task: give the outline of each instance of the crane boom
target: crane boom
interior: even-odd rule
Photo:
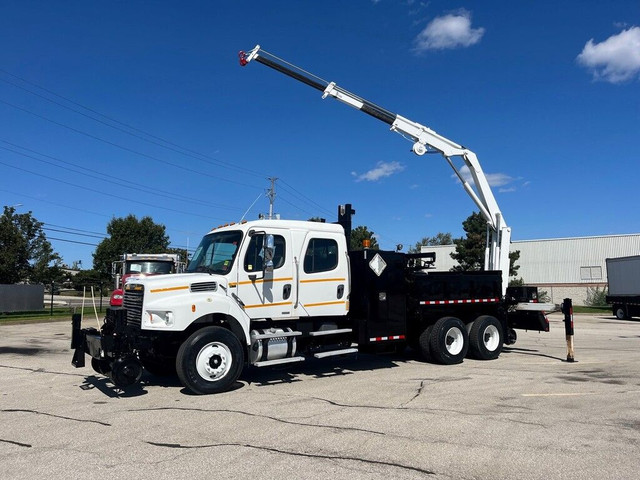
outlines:
[[[322,92],[322,98],[332,97],[389,125],[391,130],[398,133],[413,142],[412,150],[416,155],[421,156],[427,153],[440,153],[447,161],[459,179],[464,189],[474,202],[487,222],[487,243],[485,253],[485,270],[500,270],[502,274],[502,289],[504,295],[508,282],[510,262],[509,257],[509,249],[511,230],[507,225],[495,199],[486,176],[474,152],[444,137],[428,127],[385,109],[340,87],[334,82],[328,82],[263,50],[259,45],[249,51],[239,53],[240,63],[243,67],[253,60],[293,78]],[[473,180],[473,184],[466,180],[461,170],[452,162],[452,157],[460,157],[467,168]]]

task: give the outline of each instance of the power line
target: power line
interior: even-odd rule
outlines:
[[[118,144],[67,125],[6,101],[0,100],[1,103],[56,125],[74,132],[123,150],[161,163],[175,167],[182,171],[186,171],[241,186],[252,188],[261,188],[255,186],[231,180],[205,172],[189,168],[183,165],[179,165],[159,158]]]
[[[89,191],[98,194],[121,200],[121,197],[116,195],[96,190],[52,177],[12,165],[0,161],[0,165],[2,165],[37,176],[77,188]],[[187,212],[166,207],[159,206],[142,201],[129,199],[129,202],[176,213],[209,219],[210,220],[216,218],[214,217],[202,215],[191,212]]]
[[[109,127],[130,135],[139,139],[209,164],[217,165],[256,176],[265,176],[253,170],[228,163],[179,145],[163,138],[149,133],[125,123],[50,90],[35,83],[0,68],[2,73],[41,90],[48,94],[58,98],[126,128],[121,128],[70,107],[27,88],[5,79],[0,78],[4,82],[54,104]],[[253,185],[246,184],[204,172],[188,168],[118,144],[75,128],[6,101],[0,100],[4,104],[59,126],[101,142],[176,168],[230,183],[253,188],[260,188]],[[287,183],[283,180],[283,185],[290,190],[290,194],[303,202],[319,208],[328,215],[332,215],[329,211]],[[129,129],[159,141],[150,140],[125,129]],[[305,211],[294,203],[288,202],[292,207]],[[54,159],[65,163],[70,164],[59,159]],[[163,142],[168,145],[163,145],[158,142]],[[162,196],[155,192],[150,192],[157,195]],[[38,154],[44,156],[49,156],[42,154]]]
[[[291,194],[296,197],[310,204],[314,205],[322,211],[330,215],[334,214],[328,211],[328,210],[317,203],[308,197],[297,190],[292,186],[285,181],[281,179],[281,184],[285,185],[285,189],[289,189]]]
[[[59,241],[76,244],[91,246],[96,247],[99,245],[91,243],[90,243],[73,240],[64,239],[53,237],[47,237],[47,240],[54,240]]]
[[[91,170],[80,165],[57,158],[1,139],[0,142],[2,142],[27,151],[56,161],[66,165],[72,165],[82,170],[90,172],[88,173],[61,166],[49,161],[43,160],[6,147],[0,146],[0,148],[35,160],[44,163],[88,177],[107,182],[111,185],[115,183],[112,176]],[[225,205],[206,202],[198,199],[177,194],[164,193],[141,185],[131,186],[121,182],[116,182],[122,187],[136,192],[143,191],[153,195],[173,200],[183,201],[191,203],[198,203],[204,206],[234,210],[238,211],[238,208]]]
[[[107,237],[105,236],[100,236],[82,233],[78,233],[70,231],[58,229],[51,228],[45,226],[42,230],[49,231],[50,231],[72,235],[83,236],[92,238],[103,239]]]
[[[114,125],[108,123],[35,92],[8,80],[0,78],[4,82],[54,104],[102,124],[142,140],[183,155],[188,156],[207,163],[220,166],[256,176],[265,176],[259,172],[222,161],[179,145],[167,140],[122,122],[81,104],[25,79],[12,74],[0,68],[1,72],[44,91],[52,95],[117,124],[144,135],[159,141],[151,140]],[[159,142],[167,143],[166,146]]]
[[[100,238],[104,238],[106,236],[104,233],[91,231],[80,229],[52,224],[51,223],[43,222],[44,225],[48,225],[53,227],[62,228],[78,232],[82,232],[91,234],[100,235],[99,239]]]

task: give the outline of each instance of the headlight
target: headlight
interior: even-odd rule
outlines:
[[[173,326],[174,322],[174,315],[172,311],[151,311],[147,310],[145,317],[145,324],[150,326],[157,327],[168,327]]]

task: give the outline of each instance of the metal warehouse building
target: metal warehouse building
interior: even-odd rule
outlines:
[[[600,236],[516,241],[511,242],[510,252],[520,250],[520,257],[516,264],[520,266],[517,278],[522,278],[527,285],[537,286],[548,293],[553,303],[561,303],[564,298],[572,298],[574,304],[581,305],[585,302],[590,288],[604,289],[607,285],[607,276],[605,258],[640,255],[640,234]],[[448,271],[458,263],[449,255],[456,250],[454,245],[422,247],[422,252],[436,252],[435,271]]]

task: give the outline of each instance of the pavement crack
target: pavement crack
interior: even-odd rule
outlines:
[[[32,445],[15,441],[3,439],[0,439],[0,442],[2,442],[10,444],[27,448],[31,448],[32,446]]]
[[[0,365],[0,368],[4,368],[18,370],[29,371],[33,373],[43,373],[61,375],[74,376],[87,377],[83,374],[79,374],[64,372],[52,371],[46,370],[42,368],[36,368],[20,367],[5,365]]]
[[[392,467],[416,472],[428,475],[436,475],[435,472],[417,467],[391,462],[340,455],[339,456],[300,452],[260,446],[243,443],[219,443],[196,445],[185,445],[177,443],[163,443],[146,441],[146,443],[153,446],[160,447],[178,449],[202,449],[231,446],[234,447],[240,447],[281,454],[286,455],[310,458],[361,462],[366,464]]]
[[[302,426],[331,429],[336,430],[355,431],[379,435],[387,435],[383,432],[353,427],[347,427],[331,425],[327,425],[299,422],[288,420],[267,415],[252,413],[240,410],[224,409],[210,409],[183,407],[155,407],[157,408],[139,409],[131,409],[130,412],[137,411],[151,411],[168,410],[191,411],[216,413],[214,412],[229,413],[234,413],[254,417],[269,419],[281,423]]]
[[[413,397],[407,401],[401,404],[400,407],[404,408],[410,403],[418,397],[420,396],[425,386],[425,384],[426,380],[421,380],[420,385],[417,390]]]
[[[58,415],[27,409],[2,409],[0,411],[10,413],[31,413],[39,415],[49,416],[55,418],[79,422],[88,423],[93,423],[105,426],[111,426],[111,424],[104,422],[93,420],[80,419]]]

